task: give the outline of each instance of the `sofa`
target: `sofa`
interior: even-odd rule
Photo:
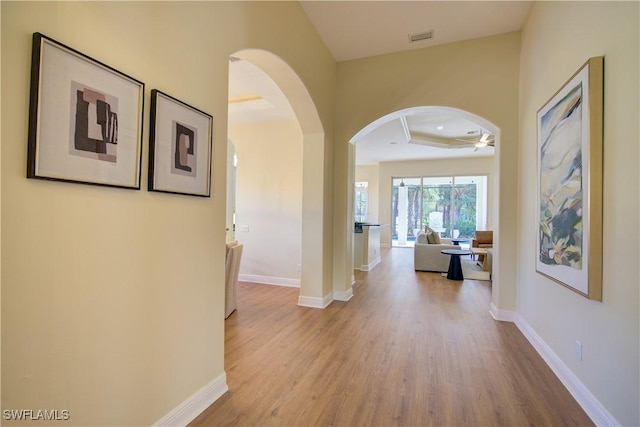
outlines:
[[[460,249],[460,246],[451,244],[451,239],[437,238],[435,243],[429,243],[428,238],[428,232],[420,231],[416,239],[414,249],[414,270],[419,271],[447,272],[451,256],[441,253],[441,250],[450,249]]]

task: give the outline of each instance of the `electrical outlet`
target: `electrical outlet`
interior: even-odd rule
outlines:
[[[575,353],[577,360],[582,361],[582,343],[578,341],[576,341],[575,346]]]
[[[298,264],[297,269],[298,272],[301,272],[301,264]]]

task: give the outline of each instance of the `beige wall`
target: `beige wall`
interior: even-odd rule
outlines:
[[[353,149],[348,140],[362,127],[391,112],[415,106],[450,106],[481,116],[501,129],[495,163],[498,205],[492,218],[499,231],[492,302],[501,310],[516,310],[622,425],[638,425],[639,378],[638,213],[638,3],[536,2],[522,37],[516,33],[341,63],[338,69],[296,2],[59,2],[4,2],[0,3],[2,24],[1,242],[2,326],[2,408],[69,408],[74,425],[149,425],[224,373],[223,276],[228,55],[247,48],[271,50],[293,68],[313,99],[322,127],[302,121],[305,167],[303,173],[302,230],[320,230],[301,249],[303,259],[320,260],[302,274],[320,282],[320,289],[309,289],[315,298],[351,287],[351,256]],[[149,89],[160,89],[212,114],[216,125],[211,199],[129,190],[103,188],[25,179],[31,34],[40,31],[147,83],[142,181],[146,182]],[[533,269],[535,161],[535,112],[589,56],[605,54],[604,302],[591,302],[537,275]],[[576,362],[572,352],[577,339],[584,344],[584,361]],[[294,108],[305,103],[292,98]]]
[[[238,155],[236,213],[236,238],[244,244],[240,275],[258,276],[249,279],[274,279],[267,283],[285,284],[292,285],[291,281],[299,281],[300,274],[296,268],[300,262],[301,246],[302,180],[302,135],[297,120],[282,120],[250,125],[237,125],[229,126],[229,138],[233,141]],[[242,231],[244,226],[248,227],[248,231]]]
[[[344,184],[353,173],[354,165],[348,162],[351,138],[365,126],[393,112],[417,106],[443,106],[456,108],[483,118],[500,129],[497,147],[495,175],[499,205],[495,207],[496,242],[494,268],[493,303],[501,310],[515,310],[516,298],[515,284],[516,242],[512,237],[516,231],[517,208],[518,86],[520,34],[516,32],[496,36],[338,63],[339,74],[336,107],[335,183],[334,230],[334,288],[345,287],[350,284],[352,263],[339,263],[351,256],[343,242],[347,233],[351,233],[351,219],[345,215],[351,202],[350,187]]]
[[[406,176],[416,177],[425,176],[482,175],[488,176],[488,222],[490,230],[493,224],[492,219],[496,215],[493,211],[495,190],[491,186],[493,179],[493,172],[494,161],[493,157],[481,157],[479,158],[424,160],[420,161],[382,162],[379,166],[379,213],[380,223],[387,225],[381,229],[381,245],[386,246],[391,246],[390,226],[391,222],[391,182],[393,177]]]
[[[70,425],[150,425],[195,393],[224,374],[224,263],[226,130],[228,55],[247,47],[273,51],[297,73],[314,101],[322,126],[313,128],[309,139],[322,157],[331,160],[335,64],[296,2],[245,3],[241,2],[1,2],[2,12],[2,307],[2,408],[59,408],[71,411]],[[31,35],[36,30],[146,82],[142,176],[143,190],[136,191],[25,179]],[[156,87],[213,115],[215,132],[211,199],[146,192],[149,91]],[[312,157],[320,165],[310,181],[321,197],[309,214],[319,225],[319,235],[313,249],[320,248],[315,259],[323,293],[330,273],[331,228],[330,223],[331,175],[324,174],[332,165]]]
[[[638,240],[639,234],[639,129],[639,3],[633,2],[535,2],[522,36],[520,93],[521,139],[519,170],[520,194],[518,277],[518,313],[617,421],[618,425],[639,425],[640,382],[638,261],[640,257]],[[604,174],[603,178],[604,222],[602,241],[604,255],[603,302],[591,301],[535,273],[536,205],[536,112],[591,56],[605,56],[604,109]],[[573,353],[576,340],[583,344],[583,361],[578,361]]]

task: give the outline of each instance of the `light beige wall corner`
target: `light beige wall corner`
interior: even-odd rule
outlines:
[[[523,32],[522,43],[520,93],[521,139],[519,170],[519,193],[520,197],[518,275],[518,313],[614,418],[617,425],[639,425],[640,379],[639,278],[639,197],[638,193],[640,132],[638,128],[639,106],[639,2],[535,2]],[[603,302],[591,301],[535,273],[537,168],[536,112],[590,57],[604,55],[604,117],[603,236]],[[576,340],[583,345],[583,361],[576,360],[574,350]]]
[[[2,108],[1,180],[2,258],[2,408],[67,408],[72,416],[67,425],[151,425],[224,372],[224,259],[228,70],[228,54],[247,48],[267,49],[287,62],[305,84],[326,132],[333,133],[335,64],[297,2],[7,2],[1,2]],[[146,82],[143,150],[142,191],[136,191],[25,179],[31,35],[36,30]],[[202,198],[146,192],[149,109],[149,90],[156,87],[214,116],[212,198]],[[323,231],[320,246],[331,245],[329,192],[320,204]],[[325,277],[330,277],[330,256],[324,253],[316,259]],[[332,177],[320,173],[317,179],[332,184]]]
[[[353,273],[353,200],[352,193],[348,193],[347,189],[354,186],[354,172],[353,167],[349,167],[355,155],[353,147],[344,151],[344,156],[334,157],[333,166],[335,170],[331,173],[334,177],[333,188],[333,210],[332,214],[333,228],[333,248],[332,252],[333,266],[333,275],[332,292],[345,292],[351,289]],[[335,210],[339,200],[339,204],[343,210],[339,215]]]
[[[236,239],[244,244],[240,274],[268,278],[288,284],[292,281],[299,281],[300,277],[297,267],[301,262],[302,192],[302,136],[298,122],[294,120],[282,120],[255,124],[235,125],[229,127],[229,137],[234,143],[238,155],[236,214]]]
[[[516,235],[517,203],[517,173],[515,164],[518,157],[518,85],[520,34],[516,32],[496,36],[338,63],[338,74],[336,114],[335,175],[336,189],[334,213],[337,223],[342,223],[350,198],[343,183],[353,171],[353,165],[339,168],[347,157],[349,140],[363,127],[392,112],[416,106],[443,106],[457,108],[484,118],[501,129],[495,168],[499,201],[494,218],[496,230],[493,303],[502,310],[515,310],[516,243],[512,236]],[[348,229],[336,231],[336,246],[344,245]]]
[[[333,206],[333,188],[334,182],[330,139],[326,135],[317,134],[313,135],[305,135],[305,145],[303,155],[303,230],[301,286],[301,296],[323,299],[329,297],[333,291],[332,273],[335,257],[332,253],[334,228],[332,212]],[[323,260],[322,266],[314,262],[319,259]],[[318,159],[323,159],[322,164]]]
[[[326,276],[327,280],[323,280],[323,295],[332,295],[335,289],[332,277],[336,270],[334,256],[334,244],[335,238],[334,229],[336,226],[334,220],[334,208],[335,204],[334,185],[336,179],[334,161],[334,138],[333,127],[331,127],[332,132],[325,135],[324,168],[324,190],[322,194],[324,198],[323,209],[323,224],[327,225],[323,229],[323,248],[322,257],[325,268],[323,278]],[[348,246],[350,241],[346,241]],[[333,96],[335,92],[330,93]]]

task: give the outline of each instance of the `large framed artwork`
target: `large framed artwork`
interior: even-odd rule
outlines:
[[[536,269],[539,273],[590,299],[602,300],[602,209],[603,115],[603,56],[589,59],[537,113],[538,157],[538,197]]]
[[[140,189],[141,154],[143,123],[144,83],[39,33],[33,33],[33,40],[27,166],[27,178],[33,178],[136,189]]]
[[[155,191],[209,197],[210,193],[213,129],[213,117],[154,88],[151,93],[150,138],[149,167],[148,187],[150,191]]]

